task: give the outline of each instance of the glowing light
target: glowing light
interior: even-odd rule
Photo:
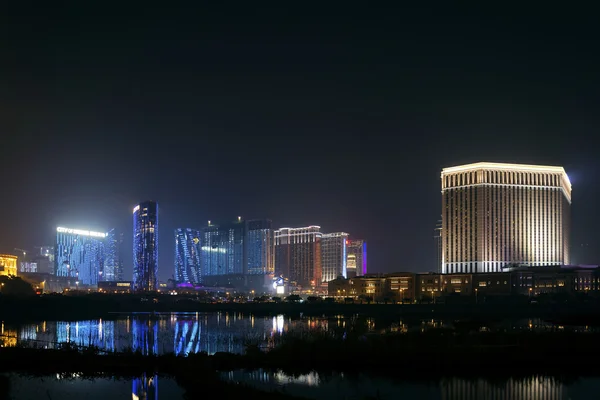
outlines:
[[[213,248],[209,246],[202,246],[201,249],[202,251],[209,252],[213,252],[222,253],[224,254],[228,251],[224,248],[217,248],[219,247]]]
[[[136,213],[140,208],[140,206],[138,205],[133,208],[133,213]]]
[[[555,166],[532,165],[524,164],[496,163],[486,162],[478,162],[459,166],[444,168],[441,173],[442,178],[446,174],[450,174],[459,172],[463,172],[481,169],[486,169],[507,170],[525,172],[552,173],[557,173],[562,175],[570,191],[571,189],[571,182],[563,167]]]
[[[57,229],[56,229],[58,233],[64,233],[77,235],[84,236],[99,237],[104,238],[108,235],[106,233],[90,231],[86,230],[73,229],[62,227],[57,227]]]

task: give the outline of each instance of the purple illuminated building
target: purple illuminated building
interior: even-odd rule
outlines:
[[[367,245],[366,241],[357,239],[355,240],[347,240],[347,259],[346,264],[347,278],[352,278],[358,276],[367,275]]]

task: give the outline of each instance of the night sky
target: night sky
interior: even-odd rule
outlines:
[[[174,227],[201,227],[211,221],[270,217],[276,227],[318,224],[327,232],[344,231],[369,242],[369,269],[374,272],[425,271],[435,269],[434,227],[441,214],[440,172],[443,167],[478,161],[537,163],[565,166],[573,184],[573,263],[600,263],[598,198],[600,88],[597,15],[590,10],[544,9],[458,8],[429,3],[428,8],[390,8],[319,3],[262,7],[255,2],[233,2],[208,8],[175,7],[176,2],[146,2],[134,7],[123,2],[93,7],[82,1],[64,7],[42,3],[36,8],[4,9],[0,18],[0,133],[2,195],[0,211],[0,252],[53,243],[56,225],[95,230],[122,229],[131,244],[132,208],[139,201],[154,199],[160,204],[160,279],[173,275]],[[132,260],[126,259],[126,277],[130,277]]]

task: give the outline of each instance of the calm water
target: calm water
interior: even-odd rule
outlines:
[[[275,390],[310,399],[322,400],[387,399],[464,400],[493,400],[500,399],[523,400],[572,400],[595,399],[600,391],[600,379],[584,379],[568,385],[563,384],[553,379],[539,376],[518,380],[491,383],[483,380],[448,379],[433,383],[424,383],[396,382],[392,379],[380,379],[363,376],[349,377],[339,374],[324,376],[314,373],[292,377],[282,373],[252,372],[237,371],[221,374],[224,380],[244,383],[257,388],[271,391]],[[97,379],[91,380],[81,379],[75,376],[35,378],[12,375],[0,376],[0,397],[17,400],[42,399],[60,399],[67,398],[92,400],[109,398],[116,399],[174,400],[183,398],[184,392],[172,379],[154,376],[144,377],[135,380]]]
[[[20,344],[51,348],[63,343],[72,343],[84,346],[92,345],[108,351],[128,349],[139,350],[143,352],[187,354],[204,350],[210,354],[220,351],[242,353],[247,342],[258,343],[267,348],[276,344],[277,339],[289,332],[324,331],[342,333],[351,329],[364,332],[375,332],[424,330],[436,327],[451,327],[452,323],[437,320],[419,321],[377,321],[371,318],[356,317],[346,318],[340,317],[291,319],[282,315],[271,317],[258,317],[236,313],[173,313],[154,316],[146,314],[128,314],[113,320],[50,321],[13,326],[1,323],[0,344],[7,346]],[[236,371],[221,375],[224,380],[243,383],[267,390],[278,390],[306,398],[319,399],[413,398],[422,399],[580,399],[596,398],[600,390],[600,380],[585,379],[567,386],[552,379],[540,377],[491,384],[483,380],[468,381],[457,379],[444,380],[436,383],[409,383],[387,378],[379,379],[366,376],[346,376],[342,374],[319,375],[315,373],[293,377],[284,374],[260,371],[247,372]],[[181,399],[184,391],[171,379],[155,376],[142,376],[134,380],[96,379],[92,381],[82,379],[77,376],[34,378],[12,375],[0,376],[0,398],[21,399],[43,399],[84,398],[88,400],[111,398],[116,399]],[[554,326],[539,320],[507,321],[478,328],[482,330],[506,329],[511,330],[587,330],[587,327],[570,327]]]
[[[8,346],[19,344],[51,348],[63,343],[71,343],[83,346],[95,346],[108,351],[118,351],[126,349],[140,350],[144,353],[168,353],[173,352],[179,355],[204,351],[210,354],[221,351],[239,353],[244,352],[247,343],[257,343],[265,348],[275,345],[278,338],[290,331],[298,333],[314,331],[344,332],[351,329],[363,332],[374,332],[424,330],[434,327],[450,327],[453,323],[438,320],[416,321],[409,322],[400,320],[377,321],[373,318],[357,317],[345,318],[341,317],[305,318],[293,319],[280,315],[273,317],[258,317],[236,313],[169,313],[156,316],[145,314],[132,314],[121,316],[114,320],[45,321],[35,324],[15,325],[1,324],[0,337],[1,344]],[[509,321],[479,328],[481,330],[507,329],[536,330],[560,330],[564,329],[587,330],[586,327],[566,328],[534,320]]]

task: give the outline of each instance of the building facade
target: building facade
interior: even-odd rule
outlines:
[[[569,265],[571,184],[563,167],[489,163],[483,162],[443,169],[441,174],[442,192],[442,273],[468,273],[499,272],[510,265],[536,266]]]
[[[209,221],[209,225],[202,230],[202,239],[201,256],[204,276],[224,275],[233,274],[241,274],[245,273],[246,262],[245,247],[246,223],[240,217],[235,221],[230,223],[220,224],[213,224]]]
[[[55,250],[55,268],[56,276],[73,279],[81,285],[96,285],[100,277],[103,270],[105,253],[105,243],[106,233],[61,227],[57,227],[57,232]]]
[[[434,242],[436,254],[436,266],[434,270],[439,273],[443,272],[442,271],[442,220],[439,220],[436,225],[434,232]]]
[[[179,228],[175,230],[175,256],[174,265],[175,269],[174,274],[177,283],[185,283],[198,284],[202,282],[201,246],[201,234],[200,230],[187,228]]]
[[[343,232],[322,234],[321,239],[321,248],[322,278],[322,282],[328,282],[340,276],[347,278],[347,250],[348,234]]]
[[[275,276],[281,276],[292,281],[305,288],[310,287],[315,287],[321,284],[322,280],[321,249],[321,239],[322,235],[319,225],[299,228],[283,228],[276,230],[274,234],[275,246]]]
[[[101,276],[101,281],[115,281],[119,280],[119,273],[121,266],[119,256],[120,256],[119,249],[119,243],[121,236],[113,228],[110,231],[106,233],[105,244],[105,254],[103,270]]]
[[[350,277],[366,275],[367,273],[367,245],[366,241],[362,240],[358,240],[347,240],[347,276]]]
[[[274,253],[273,249],[274,243],[272,224],[271,220],[249,220],[247,224],[246,238],[245,242],[246,246],[246,258],[247,262],[246,273],[250,275],[272,275],[274,272]]]
[[[4,254],[0,254],[0,276],[17,276],[18,273],[17,262],[18,259],[17,256]]]
[[[133,286],[135,291],[156,291],[158,282],[157,278],[158,274],[158,204],[153,201],[146,201],[134,207],[133,212]]]

